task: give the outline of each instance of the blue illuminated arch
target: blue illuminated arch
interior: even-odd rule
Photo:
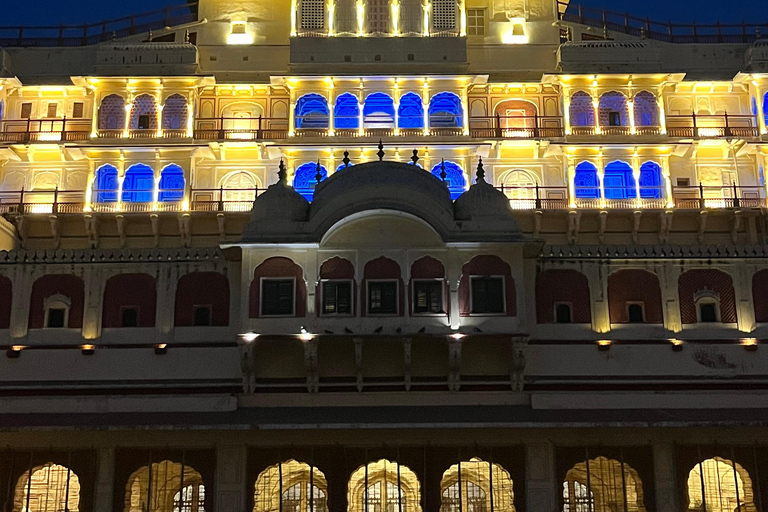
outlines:
[[[399,128],[406,129],[424,129],[424,108],[422,98],[413,92],[409,92],[401,97],[398,110],[398,120]]]
[[[365,99],[363,107],[364,126],[371,128],[388,128],[394,126],[395,112],[394,100],[387,94],[380,92],[369,94]]]
[[[617,160],[606,165],[604,173],[604,190],[606,199],[618,199],[637,198],[636,184],[631,165],[623,161]]]
[[[295,109],[295,128],[327,129],[329,124],[329,110],[326,98],[318,94],[312,93],[300,97],[297,101]]]
[[[336,172],[341,171],[347,168],[343,162],[342,164],[337,167]],[[350,162],[348,166],[349,167],[351,167],[355,165],[354,163]]]
[[[763,98],[763,113],[765,121],[768,125],[768,93],[766,93]]]
[[[445,161],[445,166],[446,180],[448,183],[448,189],[451,194],[451,198],[454,200],[467,190],[467,184],[463,169],[458,164],[449,161]],[[441,179],[441,164],[437,164],[432,170],[431,173],[439,179]]]
[[[154,180],[154,172],[152,168],[144,164],[135,164],[126,171],[125,177],[123,182],[122,197],[122,202],[145,203],[153,202]]]
[[[463,126],[463,111],[460,98],[456,94],[448,92],[441,92],[431,98],[428,111],[429,115],[430,128],[456,128]]]
[[[99,203],[108,203],[117,202],[118,190],[118,169],[112,165],[107,164],[100,167],[95,174],[95,201]]]
[[[575,198],[600,198],[600,184],[597,172],[597,168],[593,163],[585,161],[576,166],[574,179],[575,189]]]
[[[661,166],[657,163],[652,161],[647,161],[640,168],[640,176],[639,181],[641,198],[657,199],[661,199],[663,195],[662,192],[663,186]]]
[[[309,201],[313,200],[314,189],[318,182],[315,178],[317,174],[317,162],[308,162],[301,165],[295,170],[293,183],[294,189]],[[325,180],[328,174],[325,167],[321,166],[320,174],[321,174],[321,181]]]
[[[161,173],[161,178],[159,184],[159,193],[158,198],[159,202],[174,202],[182,200],[184,196],[185,182],[184,171],[178,164],[170,164],[163,169]]]
[[[337,98],[334,110],[334,124],[336,129],[355,129],[359,128],[360,112],[359,102],[357,97],[350,93],[344,93]]]

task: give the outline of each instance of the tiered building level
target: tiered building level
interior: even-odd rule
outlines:
[[[768,126],[768,25],[681,26],[595,12],[553,0],[203,0],[176,8],[83,27],[0,28],[0,358],[0,503],[3,512],[733,512],[759,512],[768,505],[768,273]]]

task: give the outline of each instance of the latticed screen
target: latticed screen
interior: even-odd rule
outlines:
[[[335,13],[335,21],[334,28],[336,33],[342,35],[356,34],[357,30],[356,7],[355,0],[336,0]]]
[[[302,0],[300,10],[300,28],[306,30],[322,30],[325,26],[325,4],[324,0]]]
[[[422,35],[423,8],[421,0],[401,0],[400,5],[400,30],[403,35]]]
[[[370,33],[375,34],[385,34],[389,33],[390,8],[391,9],[389,0],[369,0],[366,8],[368,20],[368,28]]]
[[[433,0],[432,6],[433,10],[433,22],[432,20],[433,29],[438,31],[443,30],[455,30],[456,28],[457,7],[456,0]]]

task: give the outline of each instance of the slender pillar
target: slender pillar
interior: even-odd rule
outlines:
[[[93,510],[113,510],[114,480],[114,476],[116,459],[114,448],[102,448],[98,450],[98,458],[96,480],[96,487]]]
[[[666,114],[664,98],[662,89],[660,88],[656,96],[659,115],[659,120],[660,130],[661,134],[667,134],[666,119]]]
[[[248,487],[246,479],[247,474],[246,463],[247,449],[246,445],[226,445],[217,447],[216,455],[217,459],[216,464],[217,477],[214,482],[216,509],[229,512],[246,512],[246,491]]]
[[[555,478],[554,459],[554,445],[550,443],[526,445],[526,494],[528,510],[546,511],[555,510],[558,502],[558,486]]]
[[[653,444],[654,476],[655,480],[656,508],[657,512],[676,512],[680,510],[677,504],[674,451],[674,445],[670,443]]]
[[[570,103],[571,105],[570,96],[571,93],[569,87],[563,87],[563,107],[564,129],[566,135],[571,135],[572,131],[571,125],[570,110]]]

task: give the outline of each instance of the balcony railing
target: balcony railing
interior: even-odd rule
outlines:
[[[714,138],[725,137],[750,138],[758,136],[758,130],[754,116],[740,115],[730,115],[726,113],[721,115],[675,115],[667,116],[667,132],[670,137],[693,138]]]
[[[701,183],[697,186],[679,186],[673,188],[673,194],[675,207],[683,209],[732,208],[766,208],[765,188],[758,186],[740,186],[736,185],[724,186],[705,186]]]
[[[34,120],[30,119],[16,120],[8,120],[0,122],[0,142],[13,143],[52,142],[71,142],[86,141],[90,138],[91,120],[81,119],[69,119],[63,118]]]
[[[267,118],[261,117],[253,118],[220,117],[218,118],[197,118],[193,138],[201,140],[249,140],[284,139],[288,137],[288,126],[289,120],[285,118]]]
[[[502,116],[498,115],[489,117],[470,117],[470,136],[477,138],[519,139],[558,138],[564,136],[563,118],[559,116]]]

